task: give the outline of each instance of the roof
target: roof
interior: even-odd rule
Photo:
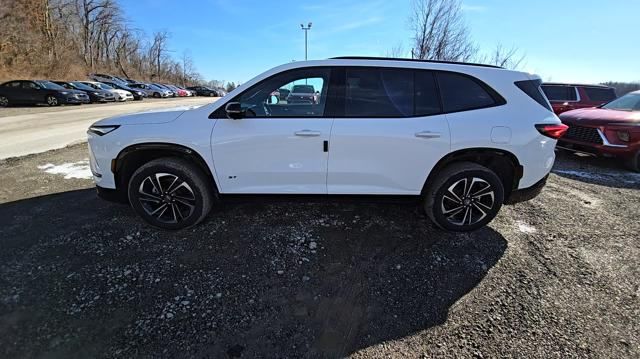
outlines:
[[[542,85],[559,86],[565,86],[586,87],[603,88],[608,89],[613,87],[597,84],[587,84],[567,83],[562,83],[544,82],[546,83],[542,83]]]
[[[424,62],[429,63],[449,64],[458,65],[474,66],[501,69],[503,69],[503,67],[493,65],[473,63],[451,61],[433,60],[414,59],[406,58],[380,57],[351,56],[343,56],[339,57],[334,57],[330,59],[362,60],[376,60],[399,61]]]

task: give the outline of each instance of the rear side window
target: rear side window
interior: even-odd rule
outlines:
[[[577,101],[577,96],[575,87],[571,86],[557,86],[543,85],[542,88],[547,98],[551,101]]]
[[[347,68],[345,85],[345,117],[408,117],[413,116],[414,104],[413,71],[400,69]]]
[[[550,111],[552,111],[552,108],[546,98],[540,87],[541,83],[541,80],[527,80],[515,82],[515,85],[521,90],[538,103]]]
[[[415,91],[415,116],[425,116],[437,114],[441,112],[441,104],[434,73],[429,71],[416,71],[414,79],[416,84],[414,85]]]
[[[461,74],[445,72],[439,72],[437,76],[445,112],[456,112],[495,106],[497,103],[493,96],[478,82],[472,78]]]
[[[583,87],[584,90],[591,101],[601,102],[604,103],[609,102],[615,99],[616,95],[614,89],[608,88]]]

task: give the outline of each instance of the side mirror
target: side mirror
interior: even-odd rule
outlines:
[[[244,117],[246,112],[242,107],[240,103],[238,102],[229,102],[225,107],[226,114],[229,119],[238,120]]]

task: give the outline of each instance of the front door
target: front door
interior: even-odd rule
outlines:
[[[434,75],[431,71],[385,68],[361,68],[351,67],[335,73],[339,89],[344,89],[335,97],[344,99],[333,125],[329,148],[328,181],[328,194],[366,194],[411,195],[420,194],[428,174],[435,165],[450,150],[450,137],[447,119],[442,110]]]
[[[239,102],[245,111],[244,117],[237,120],[226,118],[223,111],[215,112],[218,118],[212,134],[212,152],[219,188],[222,193],[307,194],[327,194],[326,182],[328,153],[326,152],[331,130],[332,119],[324,117],[331,71],[329,68],[309,68],[289,71],[278,74],[264,80],[248,89],[229,102]],[[305,93],[294,100],[287,95],[294,88]]]

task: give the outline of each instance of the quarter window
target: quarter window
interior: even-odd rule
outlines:
[[[408,117],[413,115],[414,109],[413,71],[398,69],[389,69],[347,68],[346,73],[345,104],[345,117]]]
[[[455,73],[445,72],[440,72],[437,75],[445,112],[456,112],[481,108],[494,106],[496,103],[495,99],[477,81],[467,76]]]
[[[584,90],[591,101],[599,102],[603,102],[603,103],[611,101],[616,98],[615,90],[607,88],[584,87]]]
[[[232,101],[239,102],[246,111],[246,117],[323,117],[326,104],[330,73],[330,69],[324,68],[312,68],[290,71],[276,75],[256,85],[242,93]]]

